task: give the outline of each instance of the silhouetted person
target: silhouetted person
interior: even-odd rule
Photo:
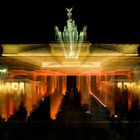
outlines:
[[[128,115],[128,120],[131,121],[139,121],[140,119],[140,111],[138,98],[137,100],[136,98],[132,106],[132,107],[129,112]]]
[[[77,87],[74,93],[75,99],[76,110],[80,110],[81,108],[80,93],[78,92],[78,88]]]
[[[114,129],[115,124],[115,120],[116,120],[114,115],[111,115],[110,120],[110,124],[109,124],[111,129]]]
[[[128,112],[128,91],[129,93],[127,86],[128,85],[124,85],[124,89],[122,95],[122,113],[126,115]]]
[[[72,110],[73,112],[74,108],[75,102],[74,89],[72,87],[69,92],[69,100],[70,110]]]
[[[134,121],[140,121],[140,112],[139,103],[138,105],[139,101],[136,99],[133,104],[131,109],[129,110],[128,115],[128,122],[129,120],[128,129],[128,136],[129,140],[132,140],[133,139],[135,128],[134,130],[135,125]]]
[[[4,122],[6,120],[0,116],[0,122]]]
[[[26,121],[27,113],[26,107],[24,106],[24,102],[21,102],[21,104],[19,106],[17,114],[18,116],[18,120],[21,121]]]
[[[121,95],[121,91],[119,87],[116,86],[115,89],[115,94],[114,98],[115,106],[115,114],[120,114],[120,108],[121,108],[120,104],[121,98],[120,100]]]
[[[27,121],[51,121],[50,114],[50,98],[52,97],[48,96],[45,96],[42,101],[41,99],[40,102],[34,106],[34,108],[30,114],[27,119]]]

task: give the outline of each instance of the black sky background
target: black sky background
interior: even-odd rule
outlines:
[[[127,2],[111,1],[105,1],[97,0],[99,1],[85,0],[84,1],[78,0],[48,0],[50,1],[38,2],[28,2],[24,1],[24,2],[20,1],[15,4],[9,2],[1,5],[0,14],[0,42],[3,43],[47,43],[55,40],[54,33],[54,25],[57,25],[62,31],[66,23],[67,13],[65,9],[67,7],[73,7],[73,18],[78,26],[78,30],[82,30],[83,26],[86,25],[88,26],[88,41],[95,43],[140,43],[140,24],[139,20],[140,18],[139,5],[133,1]]]

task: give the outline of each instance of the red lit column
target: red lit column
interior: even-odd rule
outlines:
[[[132,105],[132,94],[131,89],[132,91],[131,86],[128,93],[128,110],[130,110]],[[128,81],[131,85],[132,81],[132,72],[130,70],[127,75],[128,79]]]
[[[79,92],[80,90],[80,76],[78,76],[80,75],[76,76],[76,86]]]
[[[36,82],[37,76],[35,72],[33,74],[33,92],[32,96],[33,100],[33,104],[36,104]]]
[[[65,95],[66,91],[66,76],[62,76],[62,94]]]
[[[108,89],[107,76],[107,74],[104,75],[105,81],[105,105],[107,105],[108,93],[109,92]]]

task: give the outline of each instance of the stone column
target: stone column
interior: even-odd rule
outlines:
[[[37,76],[35,72],[33,74],[33,89],[32,93],[33,91],[32,96],[33,100],[33,104],[36,104],[36,84]]]
[[[132,101],[133,99],[132,100],[133,96],[132,94],[133,94],[132,90],[133,90],[131,86],[128,90],[128,110],[130,110],[132,106]],[[129,71],[127,75],[128,79],[128,81],[130,84],[130,86],[132,82],[132,78],[133,76],[131,71]]]
[[[66,85],[67,83],[66,76],[62,76],[62,94],[65,95],[66,91]]]

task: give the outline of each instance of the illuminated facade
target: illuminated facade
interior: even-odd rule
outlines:
[[[0,73],[1,78],[0,85],[1,96],[0,100],[0,112],[2,116],[6,118],[13,114],[13,113],[18,106],[21,99],[25,100],[28,111],[28,115],[32,109],[32,106],[40,100],[42,96],[47,95],[53,95],[51,99],[51,117],[55,119],[55,116],[61,103],[62,98],[66,91],[67,87],[67,76],[76,76],[76,87],[81,91],[82,101],[81,99],[82,104],[90,104],[89,99],[87,93],[89,92],[93,94],[106,106],[110,109],[112,114],[116,113],[115,112],[114,107],[115,90],[116,86],[123,90],[125,84],[127,85],[130,93],[128,99],[128,106],[130,110],[132,102],[135,97],[139,98],[140,85],[139,74],[140,76],[139,57],[137,51],[139,44],[92,44],[88,42],[83,42],[83,50],[81,47],[81,52],[78,58],[73,60],[65,58],[65,56],[62,50],[61,44],[56,42],[52,42],[49,44],[18,44],[6,44],[2,45],[3,49],[3,53],[0,59],[1,70]]]
[[[67,9],[68,13],[67,14],[68,18],[67,22],[67,26],[64,27],[63,33],[59,31],[58,27],[56,25],[55,29],[58,42],[51,42],[48,44],[2,44],[3,52],[2,57],[0,57],[0,115],[6,119],[16,111],[21,100],[24,101],[29,115],[33,108],[43,96],[50,96],[50,115],[52,119],[55,119],[63,97],[66,93],[67,85],[70,84],[68,80],[68,76],[76,76],[76,83],[75,87],[77,87],[81,94],[81,101],[82,105],[87,104],[91,106],[90,98],[89,93],[93,95],[101,104],[105,106],[111,111],[111,115],[116,113],[115,108],[115,103],[118,102],[118,93],[120,97],[123,93],[119,94],[117,88],[121,93],[124,89],[125,85],[127,85],[129,91],[127,108],[130,109],[135,98],[139,99],[140,97],[139,90],[140,92],[140,61],[138,51],[139,44],[92,44],[88,41],[84,41],[86,37],[86,31],[87,27],[85,26],[82,31],[78,34],[77,27],[71,17],[72,13],[71,14],[72,9]]]

